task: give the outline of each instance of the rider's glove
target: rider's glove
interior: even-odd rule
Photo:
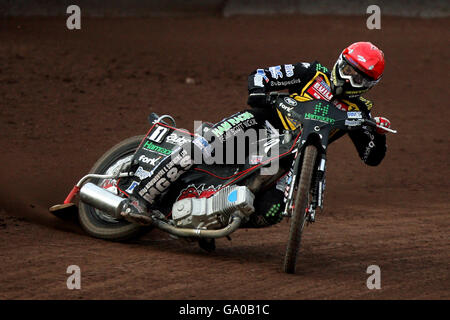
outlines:
[[[387,128],[389,128],[391,124],[389,120],[387,118],[381,117],[375,117],[374,120],[376,121],[377,125]],[[380,134],[385,134],[386,132],[385,130],[378,128],[376,128],[376,132]]]
[[[262,107],[266,106],[268,102],[267,95],[264,93],[250,93],[248,97],[247,104],[251,106],[252,107]]]

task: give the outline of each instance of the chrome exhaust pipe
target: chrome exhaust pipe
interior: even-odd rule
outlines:
[[[176,236],[183,237],[209,238],[219,238],[227,236],[232,233],[238,229],[241,223],[242,219],[239,215],[234,215],[231,223],[225,227],[221,229],[217,230],[193,229],[181,228],[176,227],[157,219],[153,220],[153,225],[160,229],[169,233]]]
[[[120,197],[92,183],[85,183],[81,188],[79,194],[81,201],[95,208],[105,212],[115,218],[121,218],[120,212],[122,211],[123,206],[126,199]]]

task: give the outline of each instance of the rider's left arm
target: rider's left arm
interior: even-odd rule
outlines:
[[[359,129],[361,130],[350,131],[349,136],[354,144],[357,150],[360,157],[367,165],[371,166],[375,166],[379,165],[385,156],[387,148],[386,141],[386,137],[384,134],[380,134],[376,132],[372,132],[367,129]]]

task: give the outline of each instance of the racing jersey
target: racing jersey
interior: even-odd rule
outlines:
[[[298,101],[302,102],[316,99],[331,102],[337,108],[344,111],[361,111],[366,117],[371,118],[370,112],[373,106],[372,102],[361,96],[354,98],[337,98],[332,94],[330,78],[331,72],[324,66],[317,61],[311,63],[305,62],[293,64],[287,64],[275,66],[263,69],[258,69],[251,73],[248,78],[249,101],[248,102],[251,107],[255,108],[268,107],[261,104],[262,99],[254,99],[260,96],[264,96],[269,92],[287,89],[291,97]],[[355,146],[361,159],[368,165],[375,166],[379,164],[385,156],[386,150],[386,136],[362,128],[357,130],[349,131],[348,134]],[[295,130],[297,125],[278,110],[277,111],[278,115],[285,130]],[[337,129],[335,129],[330,132],[329,142],[331,143],[342,136],[347,132]]]

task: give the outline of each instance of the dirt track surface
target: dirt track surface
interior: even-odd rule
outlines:
[[[290,16],[286,17],[263,17],[156,19],[83,19],[81,31],[67,31],[64,19],[12,19],[0,21],[0,289],[0,299],[420,299],[450,299],[449,188],[448,87],[450,19],[426,20],[383,18],[381,31],[366,30],[364,18]],[[287,221],[268,229],[258,230],[242,229],[232,235],[232,241],[218,240],[216,253],[206,254],[194,243],[171,239],[167,234],[155,231],[132,243],[113,243],[90,238],[74,223],[64,223],[49,214],[47,208],[62,201],[73,185],[108,148],[127,137],[145,133],[148,128],[146,118],[151,110],[173,114],[181,127],[192,129],[194,120],[217,121],[246,107],[247,74],[258,67],[318,59],[331,68],[340,49],[357,40],[371,40],[385,51],[387,63],[384,79],[368,96],[375,101],[374,115],[386,115],[400,134],[388,136],[388,155],[379,167],[367,167],[359,159],[348,137],[330,146],[324,212],[319,215],[316,223],[306,229],[297,275],[286,275],[281,269],[288,228]],[[68,290],[66,269],[70,265],[81,266],[82,290]],[[378,264],[381,269],[381,290],[368,290],[366,268]],[[195,78],[196,84],[185,84],[186,77]]]

